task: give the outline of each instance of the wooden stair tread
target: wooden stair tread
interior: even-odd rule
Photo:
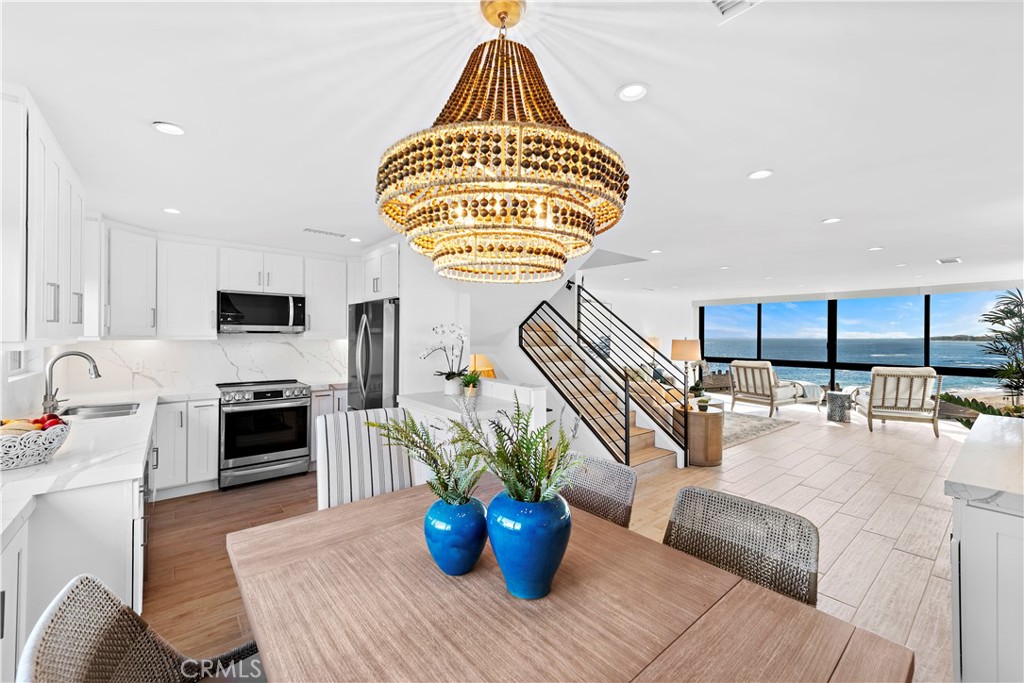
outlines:
[[[630,465],[635,466],[643,464],[663,457],[670,456],[674,459],[676,455],[674,451],[658,447],[650,447],[648,448],[630,452]]]

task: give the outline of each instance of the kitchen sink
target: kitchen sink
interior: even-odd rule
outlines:
[[[115,417],[129,416],[135,414],[139,407],[139,403],[127,403],[123,404],[88,405],[70,406],[65,408],[58,413],[62,417],[73,417],[81,419],[93,419]]]

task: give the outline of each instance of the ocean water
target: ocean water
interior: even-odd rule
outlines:
[[[838,339],[837,355],[839,361],[885,366],[919,366],[923,364],[923,339]],[[975,368],[993,367],[1001,358],[985,354],[980,343],[968,341],[931,341],[931,364],[937,366]],[[826,362],[827,358],[825,339],[781,339],[763,338],[762,343],[762,355],[767,358],[775,358],[798,361],[803,360]],[[708,356],[748,358],[756,355],[756,341],[752,339],[720,339],[706,339],[704,353]],[[999,384],[996,379],[943,375],[943,390],[957,391],[998,388]],[[776,370],[780,378],[826,384],[830,378],[828,370],[780,367]],[[870,384],[870,373],[865,371],[836,370],[836,381],[842,386],[865,385]],[[725,364],[712,364],[712,370],[728,369]]]

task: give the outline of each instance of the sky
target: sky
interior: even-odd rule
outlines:
[[[900,296],[890,297],[838,300],[838,337],[848,339],[921,338],[923,334],[924,296]],[[978,335],[986,333],[986,326],[978,321],[979,317],[991,307],[1001,291],[987,291],[931,295],[931,333],[934,337],[961,334]],[[762,308],[764,338],[827,338],[827,302],[821,301],[766,303]],[[705,307],[705,336],[721,338],[756,338],[756,304]]]

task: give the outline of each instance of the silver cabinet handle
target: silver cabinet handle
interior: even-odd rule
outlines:
[[[307,313],[306,318],[306,328],[308,331],[311,327],[311,315]]]
[[[266,274],[266,286],[270,287],[271,283],[271,273],[268,271]]]
[[[45,322],[50,323],[59,322],[59,283],[47,282],[45,286],[52,289],[51,307],[52,317],[46,317]]]
[[[156,327],[156,308],[152,306],[151,311],[151,327],[154,328]]]
[[[183,428],[184,427],[183,423],[183,419],[184,411],[179,410],[179,428]]]
[[[262,271],[258,271],[258,285],[262,287],[263,285],[263,275]]]
[[[151,469],[155,470],[159,468],[159,454],[160,450],[158,446],[153,448],[154,459],[154,463]]]
[[[77,300],[77,306],[75,307],[76,313],[75,319],[71,320],[73,324],[82,324],[84,321],[84,295],[80,292],[73,292],[71,296]]]
[[[198,405],[192,406],[197,409],[201,408],[205,408],[212,407],[217,404],[205,404],[201,405]]]
[[[5,638],[5,627],[6,605],[6,591],[0,590],[0,639]]]

